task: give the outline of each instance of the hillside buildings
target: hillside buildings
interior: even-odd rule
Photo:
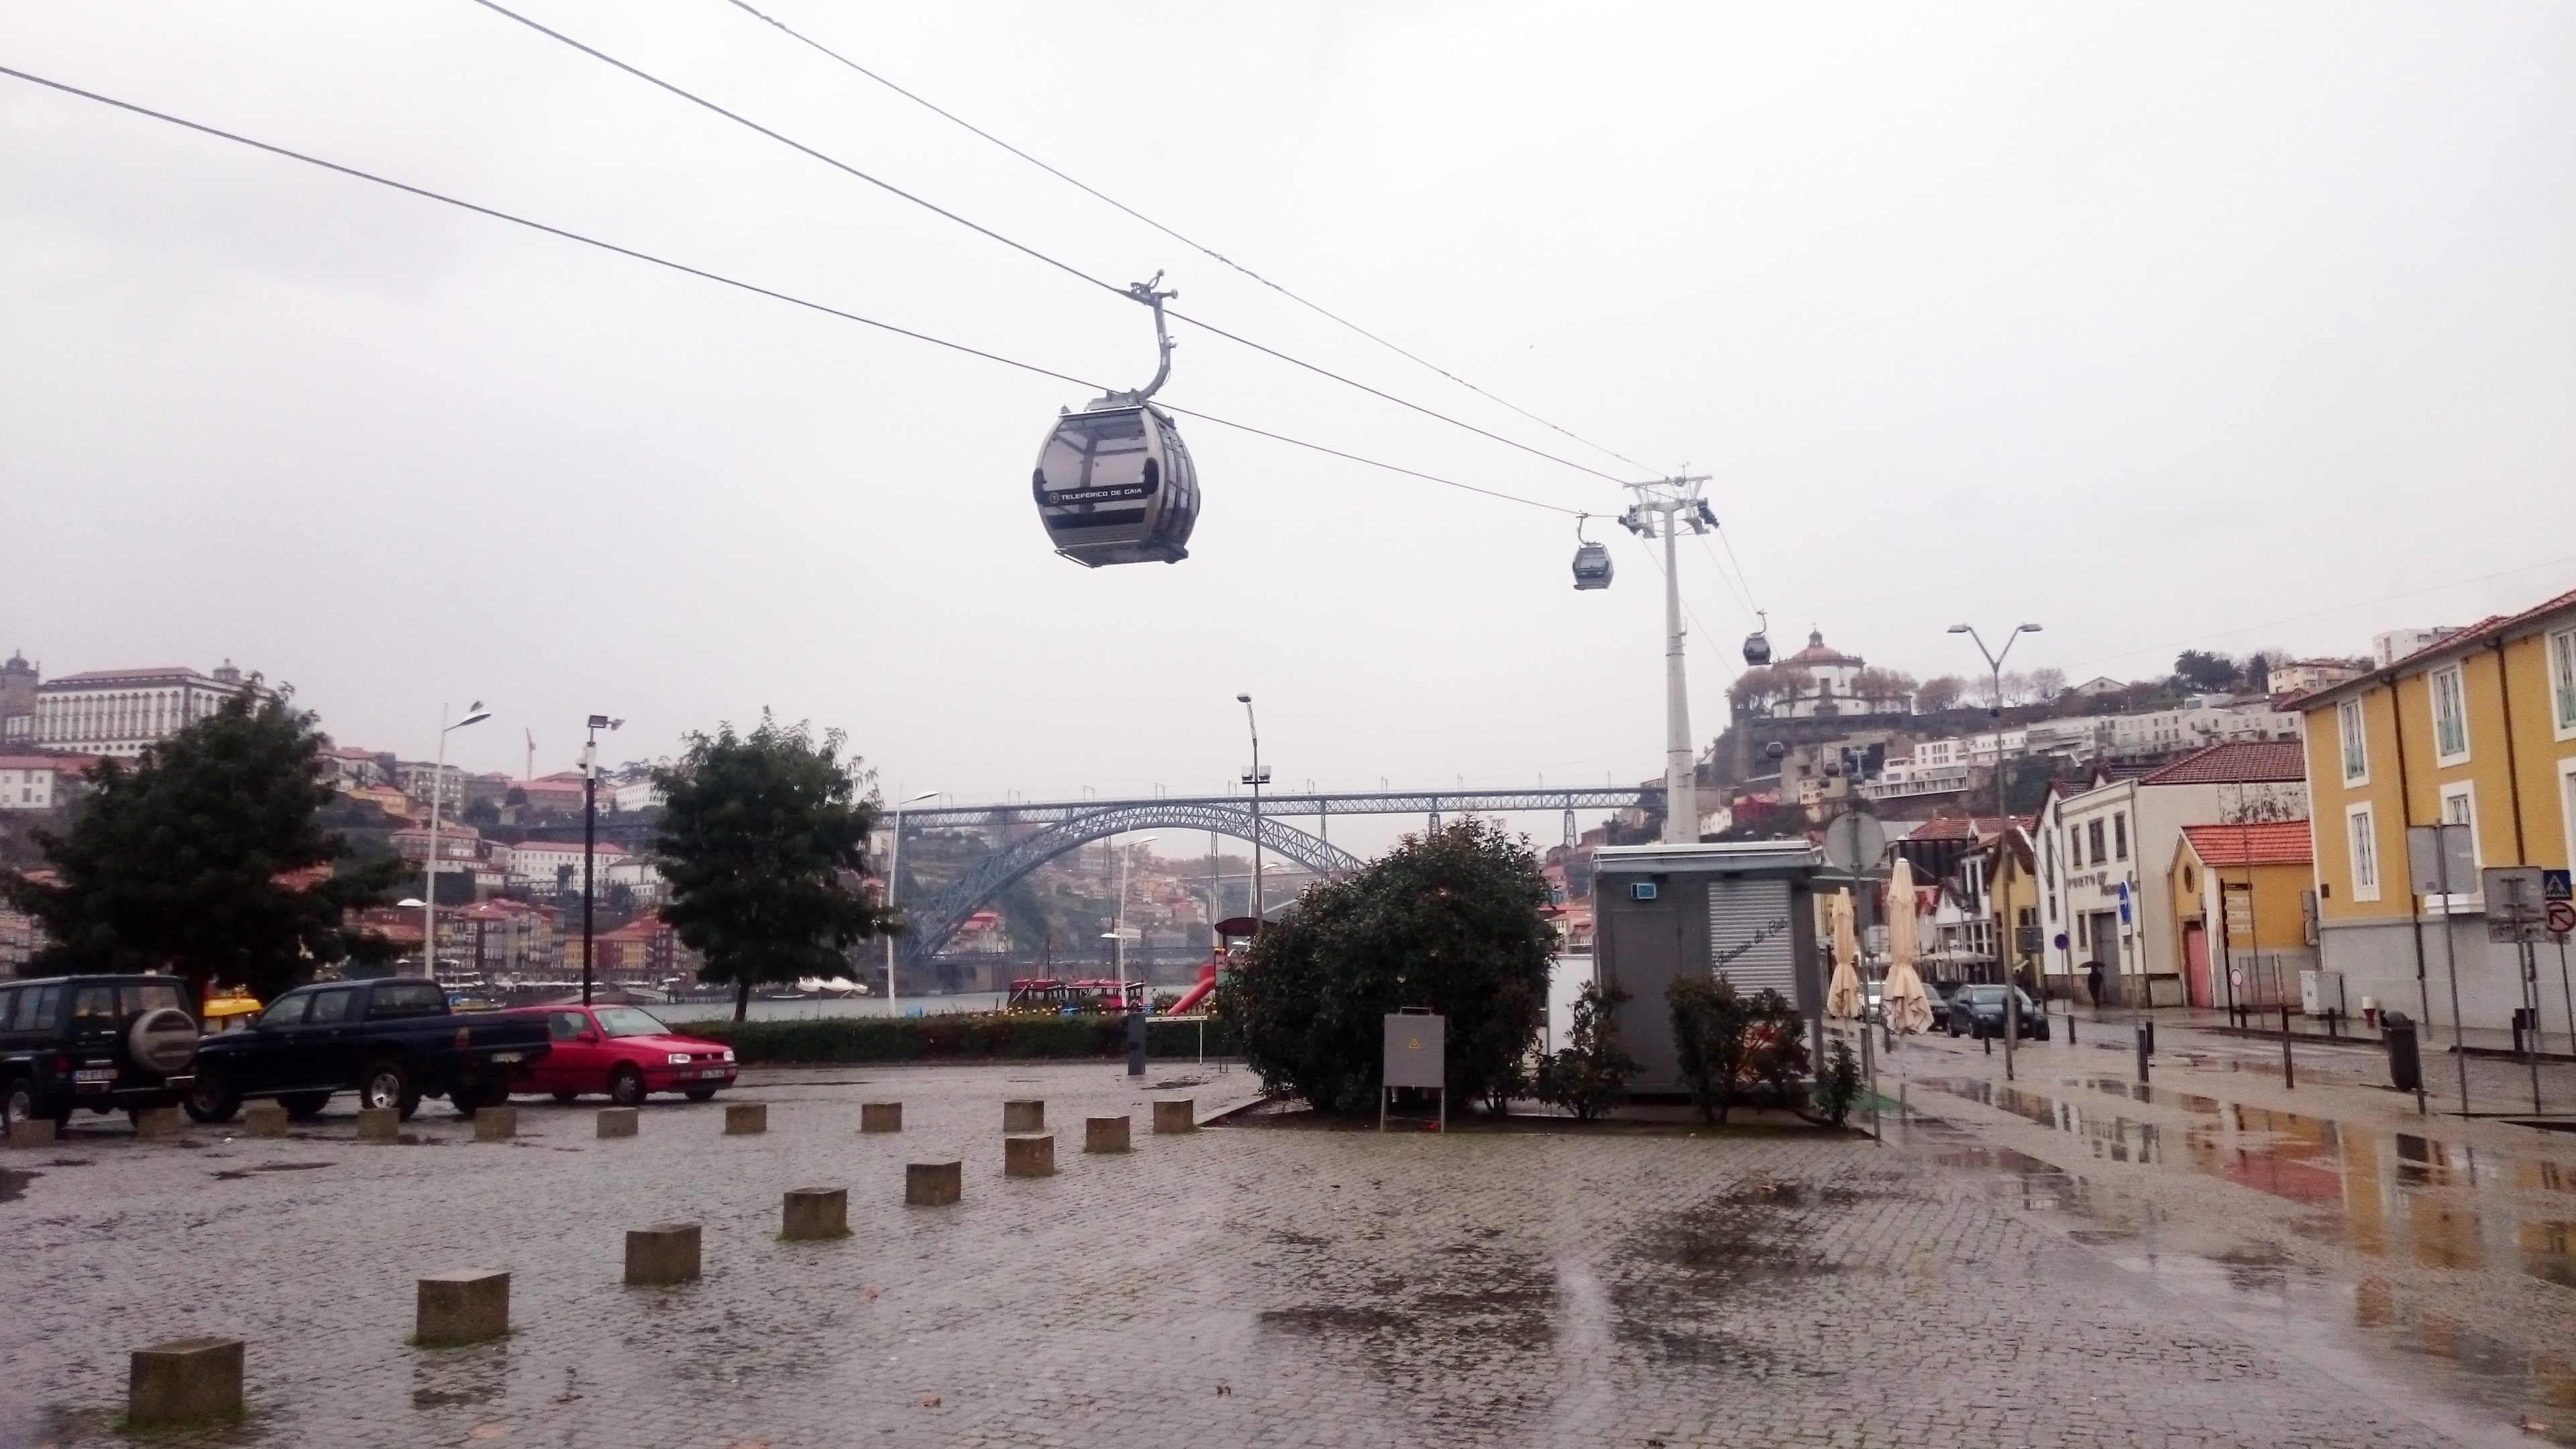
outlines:
[[[183,666],[91,671],[59,677],[33,686],[34,707],[26,743],[40,749],[131,758],[190,723],[213,713],[224,700],[258,686],[228,660],[209,675]]]

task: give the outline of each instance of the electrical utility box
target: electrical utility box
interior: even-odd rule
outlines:
[[[1594,853],[1595,963],[1598,979],[1630,994],[1617,1017],[1623,1047],[1643,1065],[1629,1083],[1632,1094],[1654,1097],[1686,1092],[1670,1027],[1666,988],[1685,972],[1726,979],[1744,996],[1775,989],[1813,1024],[1821,1020],[1827,979],[1818,940],[1812,880],[1824,862],[1816,850],[1801,840],[1603,847]]]

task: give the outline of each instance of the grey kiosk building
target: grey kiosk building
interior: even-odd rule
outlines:
[[[1745,995],[1775,989],[1808,1019],[1812,1047],[1819,1044],[1827,980],[1815,927],[1813,879],[1823,860],[1815,848],[1802,841],[1639,845],[1600,848],[1594,855],[1595,974],[1630,993],[1617,1018],[1623,1044],[1644,1066],[1630,1083],[1635,1094],[1657,1096],[1685,1092],[1667,1013],[1665,988],[1686,971],[1725,977]]]

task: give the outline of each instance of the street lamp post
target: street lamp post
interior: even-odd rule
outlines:
[[[2010,818],[2007,807],[2005,757],[2000,720],[2002,701],[2001,664],[2021,634],[2041,632],[2041,626],[2034,623],[2021,623],[2010,633],[2000,651],[1988,650],[1975,628],[1963,623],[1950,626],[1948,633],[1969,635],[1987,661],[1990,669],[1990,718],[1995,744],[1995,794],[1999,831]],[[2019,1020],[2018,971],[2007,965],[2000,920],[1996,927],[1995,953],[2005,979],[2005,1067],[2007,1080],[2013,1079]],[[1988,902],[1991,906],[1992,881],[1987,882]],[[1974,838],[1972,809],[1969,835]],[[1999,849],[1998,866],[2003,856]]]
[[[593,713],[587,719],[588,732],[581,762],[585,801],[582,940],[582,1001],[585,1006],[592,1004],[593,990],[595,821],[596,813],[596,734],[604,728],[614,732],[624,721]]]
[[[1270,773],[1260,764],[1257,722],[1251,695],[1239,692],[1237,698],[1246,708],[1252,751],[1252,765],[1241,776],[1242,783],[1251,786],[1254,854],[1253,894],[1251,915],[1256,923],[1256,932],[1265,914],[1264,858],[1261,839],[1261,786],[1269,781]]]
[[[435,929],[437,898],[439,810],[444,790],[444,759],[446,735],[451,731],[479,723],[490,717],[477,699],[469,707],[469,715],[451,725],[445,722],[444,705],[430,792],[431,802],[425,871],[423,977],[436,978]]]
[[[909,796],[897,802],[893,808],[888,863],[884,895],[884,903],[890,916],[895,903],[903,811],[908,805],[932,798],[941,792],[927,791]],[[886,965],[886,992],[889,1018],[896,1016],[896,940],[890,930],[885,937]]]
[[[1115,973],[1119,991],[1120,1011],[1126,1011],[1126,975],[1124,967],[1124,954],[1127,932],[1124,922],[1124,911],[1128,898],[1129,871],[1132,847],[1151,844],[1157,837],[1146,836],[1124,843],[1118,850],[1120,867],[1118,897],[1112,934]]]

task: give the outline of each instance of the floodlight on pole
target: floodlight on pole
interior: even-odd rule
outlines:
[[[426,900],[418,903],[424,909],[424,937],[422,961],[422,976],[434,979],[436,975],[435,932],[437,881],[440,865],[438,851],[439,812],[445,786],[444,757],[446,736],[449,732],[488,720],[490,714],[478,698],[470,704],[467,715],[452,724],[446,722],[444,705],[436,755],[430,786],[431,808],[425,863]]]

